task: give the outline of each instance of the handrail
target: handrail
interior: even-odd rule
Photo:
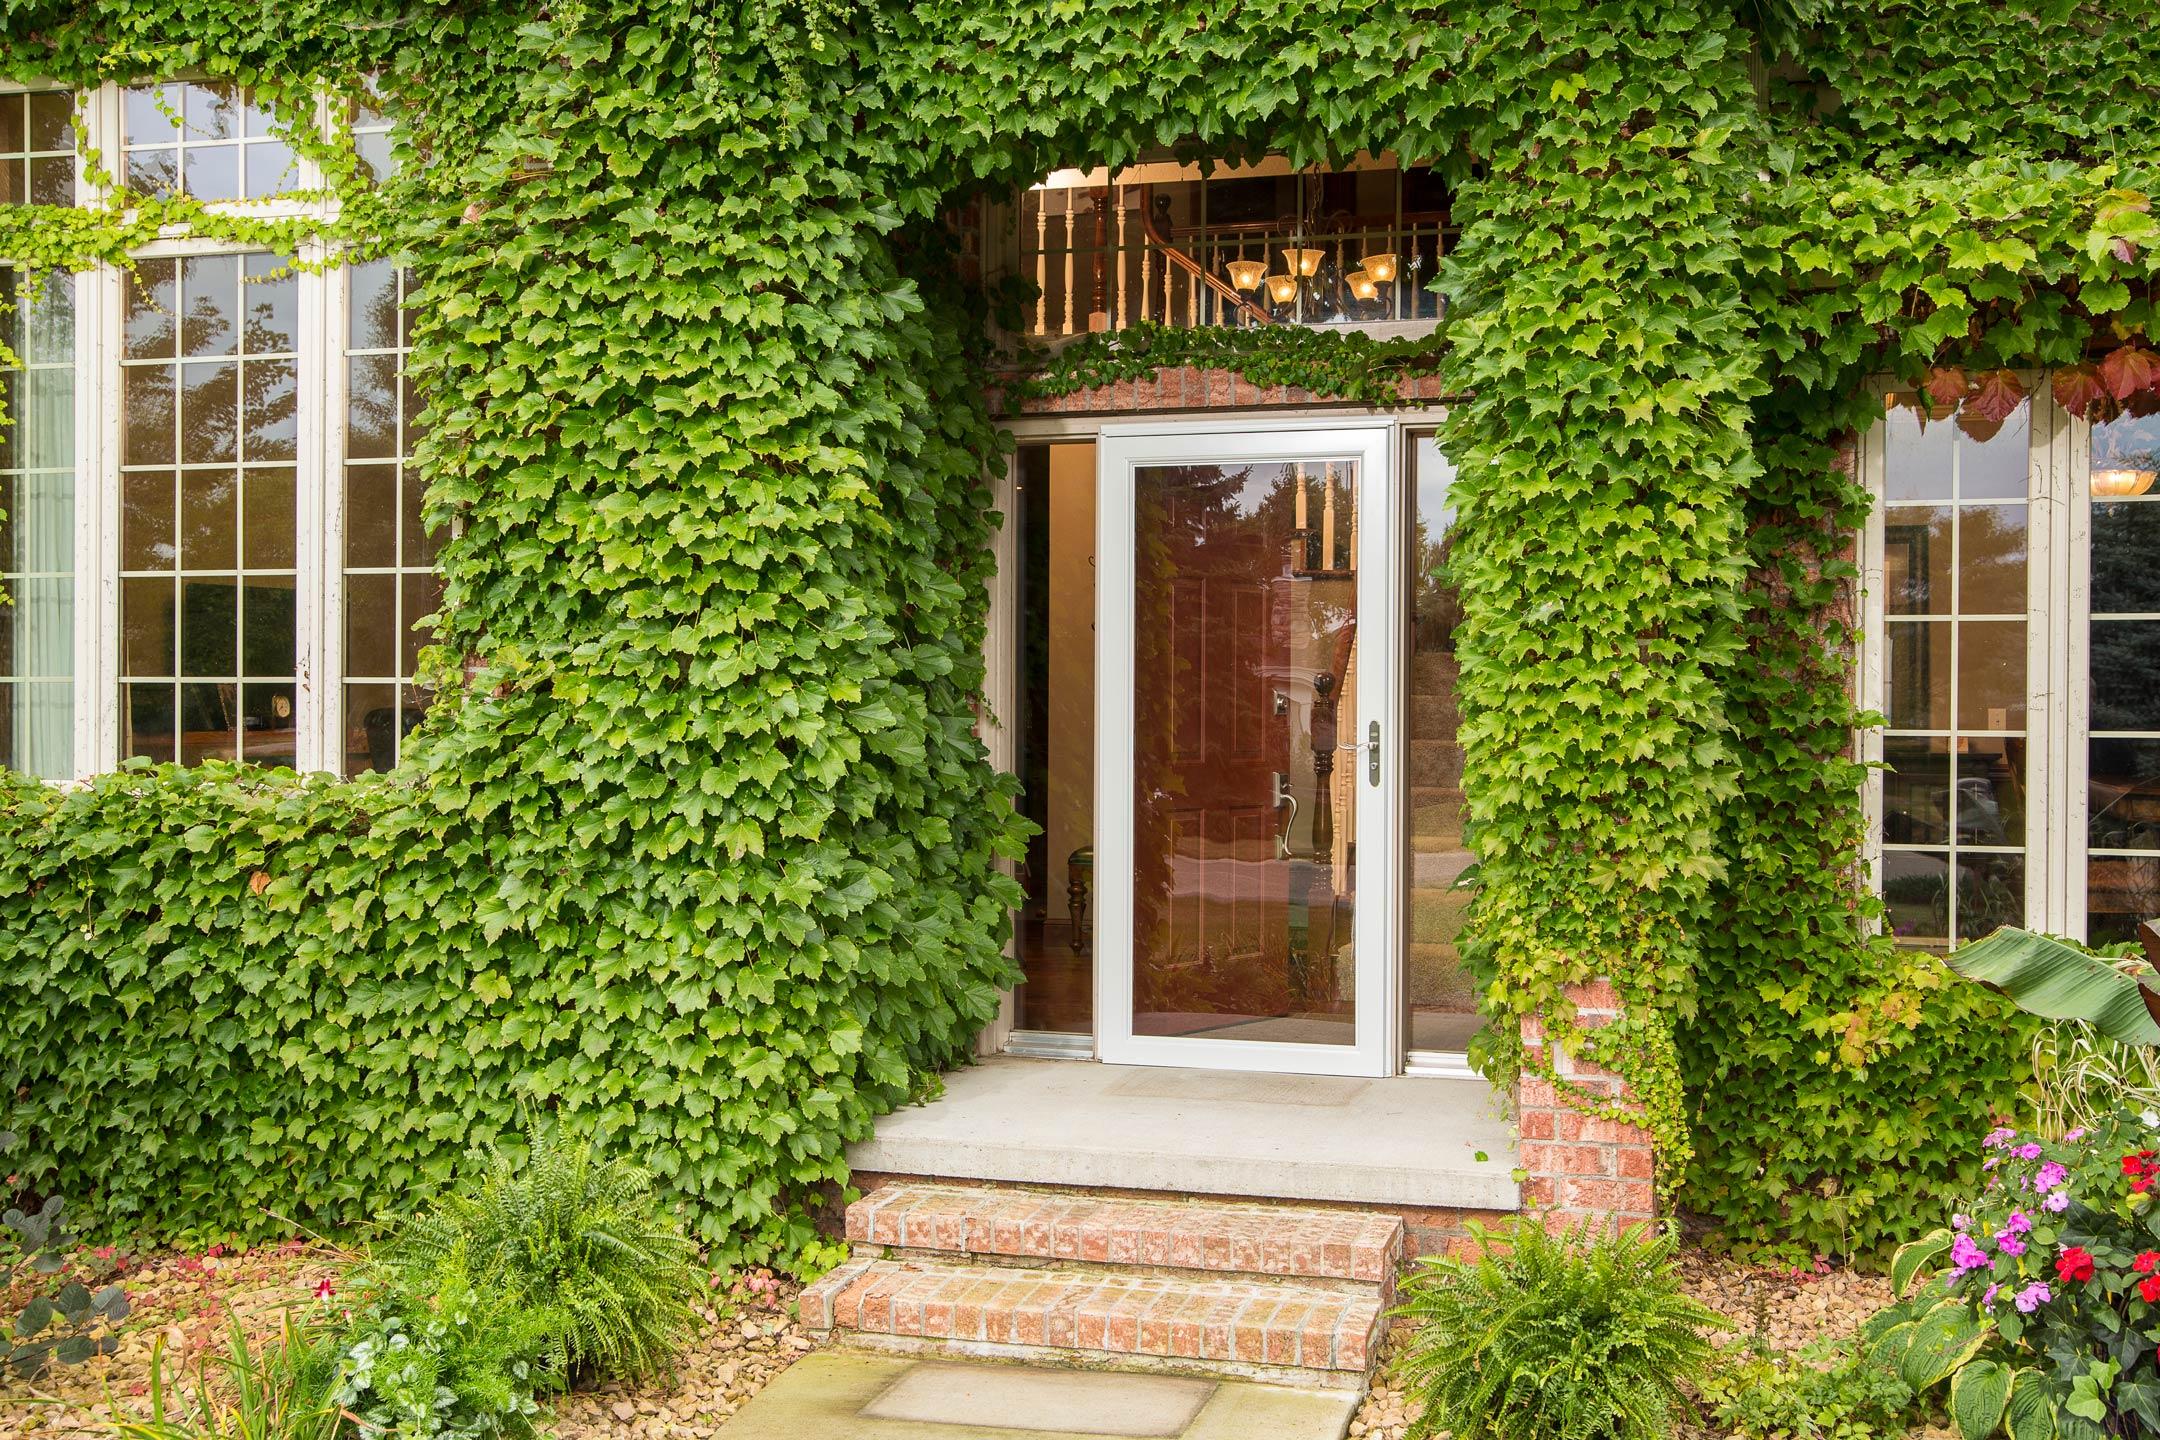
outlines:
[[[1265,325],[1275,323],[1272,317],[1233,287],[1214,275],[1172,244],[1158,229],[1153,210],[1153,184],[1142,184],[1140,188],[1140,226],[1143,237],[1163,252],[1167,260],[1175,263],[1254,319],[1256,323]]]

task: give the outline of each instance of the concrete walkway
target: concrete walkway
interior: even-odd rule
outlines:
[[[1359,1399],[1352,1392],[1299,1390],[1246,1382],[937,1361],[824,1351],[807,1356],[774,1380],[721,1430],[728,1440],[1088,1440],[1342,1440]]]

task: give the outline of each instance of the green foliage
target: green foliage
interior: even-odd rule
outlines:
[[[1444,349],[1429,337],[1377,341],[1356,332],[1336,336],[1309,327],[1278,325],[1247,330],[1224,327],[1171,327],[1151,323],[1081,337],[1051,352],[1020,356],[1021,373],[1012,391],[1016,397],[1059,395],[1125,380],[1151,379],[1158,370],[1184,367],[1232,370],[1259,387],[1300,387],[1318,397],[1350,401],[1373,407],[1401,407],[1405,381],[1439,371]]]
[[[1497,1233],[1472,1224],[1477,1260],[1427,1257],[1404,1283],[1398,1314],[1417,1322],[1401,1365],[1406,1385],[1426,1406],[1412,1435],[1451,1433],[1461,1440],[1657,1440],[1670,1434],[1686,1388],[1701,1378],[1713,1350],[1703,1332],[1724,1324],[1716,1314],[1684,1294],[1671,1264],[1677,1241],[1671,1232],[1635,1228],[1620,1236],[1591,1235],[1586,1226],[1558,1238],[1534,1218]]]
[[[328,1398],[333,1406],[354,1416],[363,1432],[407,1440],[485,1440],[534,1436],[540,1415],[539,1395],[565,1389],[570,1318],[563,1310],[528,1305],[474,1276],[461,1253],[452,1252],[430,1265],[393,1268],[369,1278],[372,1295],[330,1348]]]
[[[2074,943],[2005,926],[1982,939],[1958,948],[1947,960],[1952,970],[2007,997],[2017,1008],[2050,1020],[2082,1022],[2116,1043],[2147,1047],[2160,1046],[2160,1024],[2154,1017],[2160,1009],[2160,984],[2152,980],[2154,965],[2141,958],[2110,961]]]
[[[1719,1428],[1739,1440],[1888,1440],[1908,1434],[1906,1416],[1915,1394],[1894,1368],[1872,1361],[1866,1353],[1849,1345],[1814,1346],[1788,1358],[1737,1347],[1723,1351],[1703,1379],[1697,1392]]]
[[[191,1394],[183,1401],[168,1397],[171,1385],[165,1371],[162,1336],[153,1342],[146,1412],[137,1412],[126,1401],[116,1401],[111,1430],[118,1440],[337,1440],[344,1418],[327,1397],[327,1343],[319,1328],[285,1315],[277,1339],[255,1347],[237,1317],[229,1317],[224,1353],[198,1363]]]
[[[1445,353],[1458,484],[1462,742],[1482,885],[1464,944],[1493,1020],[1492,1074],[1514,1074],[1523,1019],[1633,1082],[1633,1102],[1582,1101],[1650,1124],[1682,1196],[1743,1240],[1862,1250],[1918,1227],[1931,1196],[1976,1174],[1966,1135],[2025,1078],[2031,1031],[1996,1002],[1870,934],[1848,690],[1853,531],[1866,508],[1837,447],[1873,415],[1863,381],[1938,365],[2068,365],[2153,325],[2153,30],[2125,6],[1508,0],[1494,4],[929,3],[418,5],[399,0],[4,0],[0,65],[66,83],[194,71],[306,91],[377,73],[405,128],[399,177],[372,190],[321,140],[344,209],[319,237],[397,254],[419,278],[413,371],[428,406],[429,515],[460,524],[431,672],[442,693],[400,773],[339,784],[234,769],[128,770],[67,793],[0,779],[0,1090],[32,1144],[23,1184],[82,1197],[106,1226],[261,1232],[285,1216],[331,1227],[450,1183],[462,1148],[513,1127],[522,1094],[650,1163],[723,1260],[802,1256],[820,1188],[845,1179],[844,1146],[967,1045],[1012,973],[1002,954],[1018,825],[975,735],[988,554],[985,300],[960,283],[940,209],[1070,164],[1125,164],[1149,148],[1310,162],[1366,150],[1432,160],[1459,183],[1444,339],[1393,348],[1308,335],[1143,337],[1078,345],[1031,385],[1063,388],[1176,360],[1371,402]],[[0,255],[36,266],[118,261],[152,221],[278,246],[297,242],[185,207],[0,211]],[[1596,1035],[1571,1023],[1568,987],[1603,974],[1631,1018]]]
[[[599,1157],[589,1139],[567,1139],[553,1125],[530,1128],[528,1148],[518,1157],[496,1153],[484,1177],[448,1197],[434,1211],[395,1224],[382,1260],[395,1275],[425,1274],[443,1265],[462,1264],[477,1285],[516,1305],[563,1316],[566,1369],[581,1376],[640,1378],[667,1369],[695,1321],[692,1305],[705,1287],[694,1249],[673,1220],[659,1212],[648,1174],[619,1157]]]

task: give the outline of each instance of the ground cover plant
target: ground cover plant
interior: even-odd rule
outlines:
[[[1617,1236],[1579,1228],[1556,1237],[1535,1217],[1498,1232],[1471,1226],[1476,1258],[1426,1257],[1404,1282],[1397,1314],[1417,1325],[1401,1364],[1408,1388],[1426,1407],[1411,1435],[1450,1433],[1462,1440],[1664,1440],[1713,1354],[1706,1332],[1722,1325],[1716,1313],[1685,1295],[1673,1265],[1678,1241],[1669,1230],[1635,1228]]]
[[[418,4],[387,0],[5,0],[0,69],[66,85],[196,72],[245,81],[295,113],[375,79],[401,125],[397,175],[374,185],[337,135],[309,141],[345,205],[336,222],[270,221],[118,192],[109,207],[0,206],[0,259],[32,270],[118,264],[167,224],[285,254],[318,243],[409,265],[429,517],[455,529],[429,677],[440,696],[398,773],[339,782],[227,765],[130,769],[67,791],[0,776],[0,1081],[27,1191],[68,1194],[104,1227],[168,1236],[271,1232],[286,1218],[333,1228],[454,1180],[463,1142],[510,1131],[530,1094],[635,1149],[726,1258],[815,1260],[813,1213],[874,1118],[968,1048],[996,1007],[1020,836],[978,738],[996,362],[941,214],[1069,165],[1122,165],[1154,147],[1309,163],[1371,150],[1432,160],[1456,187],[1444,333],[1416,349],[1224,341],[1221,363],[1325,379],[1327,393],[1371,397],[1407,369],[1451,378],[1467,793],[1482,881],[1465,944],[1491,1019],[1485,1065],[1505,1084],[1528,1017],[1633,1082],[1627,1113],[1656,1132],[1666,1187],[1740,1239],[1812,1252],[1874,1249],[1923,1225],[1932,1196],[1976,1178],[1968,1137],[2023,1077],[2029,1042],[1996,1001],[1877,936],[1855,862],[1864,832],[1850,743],[1851,536],[1867,504],[1838,447],[1875,416],[1864,382],[1886,372],[1992,410],[2041,366],[2089,402],[2136,404],[2152,390],[2154,105],[2160,35],[2132,6],[2063,4],[1511,0],[1491,5],[927,2]],[[1595,1036],[1569,1033],[1568,986],[1609,970],[1629,1017]]]

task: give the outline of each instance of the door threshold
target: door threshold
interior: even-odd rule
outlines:
[[[1015,1030],[1008,1036],[1003,1053],[1027,1058],[1073,1060],[1093,1060],[1096,1056],[1096,1044],[1093,1035],[1043,1031]]]

